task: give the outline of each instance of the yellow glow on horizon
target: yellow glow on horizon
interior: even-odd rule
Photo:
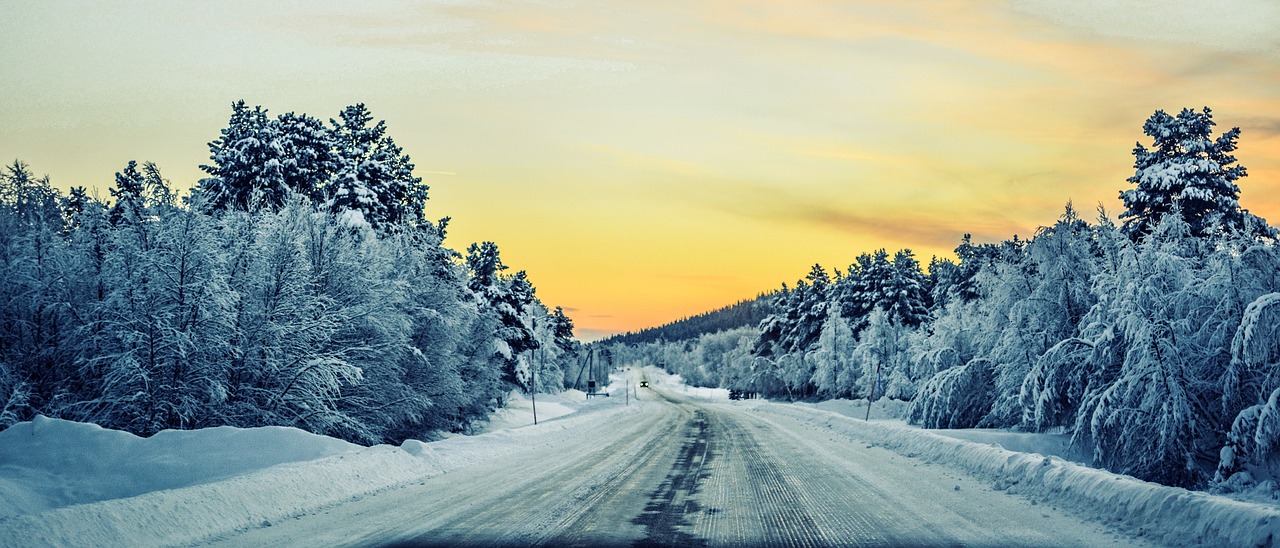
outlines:
[[[1220,130],[1241,125],[1242,203],[1253,212],[1280,223],[1280,34],[1280,9],[1265,0],[1173,0],[1155,10],[1135,0],[1071,2],[997,0],[593,3],[335,2],[303,7],[234,2],[207,5],[152,1],[106,7],[90,2],[23,3],[9,6],[0,24],[1,154],[23,160],[63,188],[84,184],[105,197],[113,175],[130,159],[155,161],[179,188],[194,184],[234,100],[242,98],[276,113],[303,112],[325,119],[352,103],[365,102],[411,156],[430,187],[429,217],[453,217],[447,244],[460,250],[473,241],[496,240],[507,265],[528,271],[544,303],[569,309],[581,333],[595,334],[638,329],[719,307],[795,281],[814,263],[842,269],[861,252],[911,247],[923,264],[933,255],[949,255],[963,232],[985,241],[1028,235],[1057,218],[1068,199],[1090,219],[1096,203],[1117,214],[1143,121],[1156,109],[1212,106]],[[1223,24],[1205,24],[1209,12]]]

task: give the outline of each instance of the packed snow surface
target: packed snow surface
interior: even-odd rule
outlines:
[[[886,423],[868,422],[832,413],[789,405],[758,403],[757,410],[802,420],[856,440],[872,443],[909,456],[958,467],[977,477],[991,481],[996,488],[1071,509],[1123,529],[1134,531],[1172,545],[1245,546],[1268,546],[1280,537],[1280,508],[1151,483],[1039,454],[1018,452]]]

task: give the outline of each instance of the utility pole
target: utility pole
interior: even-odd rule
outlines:
[[[879,383],[880,371],[880,361],[878,358],[877,361],[876,368],[870,391],[870,395],[868,398],[867,412],[864,421],[869,421],[869,417],[873,400],[874,400],[876,389]]]
[[[537,426],[536,401],[536,395],[537,385],[536,376],[537,366],[531,366],[532,372],[531,400],[533,416],[533,424]],[[541,350],[543,358],[545,356],[545,351]]]

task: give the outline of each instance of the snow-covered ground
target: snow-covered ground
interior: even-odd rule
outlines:
[[[588,398],[584,392],[571,389],[557,394],[539,394],[532,398],[518,391],[513,391],[508,395],[505,407],[491,414],[488,423],[478,429],[478,433],[482,433],[530,425],[534,422],[535,409],[538,421],[546,421],[573,413],[587,403]]]
[[[763,402],[756,404],[758,410],[804,421],[857,441],[867,442],[912,457],[959,468],[976,477],[991,482],[994,488],[1070,509],[1082,515],[1092,516],[1103,522],[1173,545],[1244,546],[1269,546],[1280,537],[1280,507],[1243,501],[1146,482],[1041,454],[1012,451],[993,443],[976,443],[965,438],[983,436],[972,431],[930,431],[897,425],[889,421],[865,421],[830,412],[794,405]],[[990,439],[1013,439],[1017,437],[994,435]],[[1042,440],[1029,443],[1034,446],[1047,443]]]
[[[138,546],[194,542],[224,533],[271,522],[535,446],[556,444],[571,435],[575,422],[609,420],[614,415],[638,411],[638,404],[627,405],[623,398],[586,398],[580,392],[570,391],[558,395],[538,395],[539,425],[533,426],[530,399],[514,397],[509,408],[495,413],[495,421],[504,427],[478,436],[458,436],[431,443],[409,440],[398,446],[364,447],[292,428],[272,427],[245,429],[224,427],[187,431],[163,431],[148,439],[91,425],[41,417],[0,431],[0,546]]]
[[[130,433],[104,429],[95,425],[39,417],[33,421],[22,423],[0,432],[0,518],[37,512],[78,504],[131,497],[149,492],[209,483],[284,463],[313,460],[362,450],[361,446],[292,428],[270,427],[247,429],[221,427],[190,431],[163,431],[149,438],[141,438]]]
[[[655,391],[637,390],[641,374],[666,393],[723,410],[739,409],[804,427],[806,432],[827,432],[833,443],[881,447],[913,458],[957,468],[994,488],[1072,511],[1161,542],[1177,544],[1263,545],[1280,536],[1280,506],[1244,502],[1147,483],[1051,457],[1055,437],[977,430],[931,432],[900,425],[901,410],[891,402],[872,405],[872,422],[865,422],[865,401],[786,405],[759,401],[730,402],[725,391],[686,387],[675,378],[651,370],[614,377],[612,397],[588,399],[580,391],[537,396],[539,425],[532,425],[531,401],[514,396],[485,434],[367,448],[289,428],[216,428],[193,431],[167,431],[145,439],[92,425],[42,418],[0,431],[0,545],[145,545],[194,543],[264,526],[498,459],[511,458],[534,449],[551,451],[581,437],[584,427],[634,423],[626,417],[662,406]]]
[[[1015,452],[1032,453],[1060,458],[1088,466],[1090,459],[1086,451],[1070,445],[1070,435],[1058,433],[1041,433],[1017,432],[1001,429],[974,429],[922,429],[936,434],[986,445],[992,445]],[[872,405],[870,416],[872,422],[885,423],[910,428],[917,428],[906,423],[910,403],[900,400],[880,399]],[[858,419],[867,417],[867,399],[848,400],[844,398],[813,403],[796,403],[795,405],[823,410]]]

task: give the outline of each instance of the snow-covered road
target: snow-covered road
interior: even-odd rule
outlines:
[[[509,451],[425,480],[308,514],[215,539],[219,545],[535,545],[568,546],[631,545],[721,546],[932,545],[1070,546],[1135,545],[1142,541],[1049,507],[992,488],[948,467],[927,464],[881,448],[851,442],[827,430],[747,402],[708,402],[657,387],[639,392],[645,404],[638,412],[616,415],[623,420],[573,423],[573,435],[555,437],[556,442]]]

